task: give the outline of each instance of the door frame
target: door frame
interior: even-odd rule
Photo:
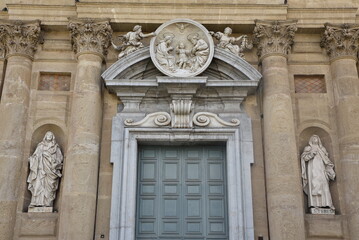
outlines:
[[[111,161],[113,164],[113,173],[111,207],[110,224],[110,240],[135,240],[136,212],[136,191],[137,183],[138,143],[149,142],[153,144],[166,142],[168,144],[189,143],[187,142],[203,143],[210,142],[226,144],[226,148],[228,219],[229,240],[254,240],[253,217],[251,174],[250,166],[253,162],[253,145],[251,125],[250,119],[242,114],[241,123],[238,127],[216,128],[191,128],[179,129],[164,127],[125,127],[121,114],[117,114],[113,120],[113,124],[111,150]]]

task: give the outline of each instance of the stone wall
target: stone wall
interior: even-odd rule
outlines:
[[[72,239],[59,236],[61,227],[63,232],[77,221],[76,216],[69,221],[60,218],[64,205],[63,194],[64,178],[60,183],[60,187],[54,207],[56,212],[43,214],[27,213],[30,196],[26,183],[28,172],[28,158],[46,131],[53,130],[65,156],[64,162],[66,170],[70,129],[75,129],[73,108],[74,87],[78,78],[77,74],[78,60],[72,48],[72,40],[67,27],[69,17],[88,18],[108,18],[113,32],[113,38],[130,30],[136,24],[142,24],[144,32],[152,32],[162,23],[174,18],[190,18],[202,23],[210,30],[221,31],[227,26],[232,26],[235,37],[246,33],[253,38],[254,19],[268,20],[298,20],[293,46],[287,57],[288,76],[283,77],[289,81],[289,93],[291,98],[296,149],[294,158],[298,159],[293,165],[299,167],[299,155],[312,134],[319,135],[328,151],[337,173],[336,181],[330,185],[337,214],[333,216],[312,215],[305,211],[306,205],[305,195],[300,193],[304,218],[305,235],[308,240],[325,240],[340,239],[355,240],[356,232],[350,229],[348,221],[355,222],[356,215],[352,211],[359,198],[347,193],[354,189],[345,188],[345,184],[350,181],[359,185],[358,178],[353,174],[349,180],[346,175],[347,166],[342,164],[343,156],[347,156],[345,150],[347,133],[340,129],[341,123],[351,119],[340,107],[336,71],[332,61],[320,44],[325,22],[340,24],[344,23],[359,24],[359,3],[355,0],[306,1],[300,0],[289,0],[287,5],[282,0],[234,1],[196,1],[196,4],[190,4],[186,1],[145,1],[141,3],[134,1],[101,1],[97,0],[63,1],[41,1],[1,0],[0,5],[0,16],[1,20],[40,20],[43,38],[32,58],[31,68],[23,70],[28,72],[28,98],[24,129],[21,136],[23,141],[20,156],[20,164],[16,165],[17,179],[13,184],[7,184],[10,174],[2,172],[0,178],[1,185],[0,202],[16,201],[16,211],[8,212],[0,207],[0,239]],[[101,120],[100,149],[97,172],[92,173],[97,185],[94,198],[96,209],[85,209],[95,215],[93,225],[87,239],[108,239],[111,200],[112,168],[110,161],[110,146],[112,118],[117,112],[119,102],[117,98],[101,85]],[[260,85],[255,94],[249,96],[243,106],[248,115],[252,118],[255,162],[252,166],[252,173],[255,238],[262,236],[265,240],[269,239],[269,229],[272,223],[268,221],[268,201],[263,134],[263,85]],[[317,93],[304,92],[296,93],[294,80],[299,76],[303,77],[320,76],[325,82],[325,92]],[[40,86],[40,79],[45,75],[54,77],[65,76],[70,84],[69,88],[54,87],[48,88]],[[111,46],[107,55],[99,65],[101,73],[117,60],[117,53]],[[246,60],[260,71],[264,71],[255,48],[245,53]],[[0,90],[4,89],[6,82],[11,80],[4,71],[0,77]],[[7,160],[0,159],[0,169],[11,169]],[[4,139],[0,144],[0,152],[9,147]],[[13,122],[1,122],[1,129],[9,128]],[[0,103],[4,105],[5,93],[2,90]],[[66,208],[67,216],[71,216],[71,208]],[[357,149],[350,154],[358,156]],[[4,65],[7,70],[8,57]],[[150,42],[146,39],[145,46]]]

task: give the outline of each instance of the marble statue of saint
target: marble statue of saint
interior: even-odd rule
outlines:
[[[175,71],[174,65],[175,63],[175,57],[169,53],[172,51],[173,51],[173,47],[171,45],[173,37],[172,35],[165,35],[164,37],[159,43],[156,50],[156,54],[155,55],[157,60],[161,65],[166,67],[167,68],[171,71]]]
[[[56,143],[54,134],[52,132],[48,131],[45,135],[42,141],[38,144],[36,149],[32,156],[29,159],[30,166],[29,171],[30,169],[29,175],[27,180],[28,184],[28,188],[32,194],[31,201],[29,207],[52,207],[55,198],[59,183],[59,178],[62,176],[61,173],[63,158],[59,145]]]
[[[118,56],[118,60],[119,59],[139,49],[144,47],[143,43],[141,41],[143,38],[155,36],[155,33],[151,33],[147,34],[142,33],[142,28],[140,25],[136,25],[133,29],[133,31],[131,31],[124,35],[118,37],[122,44],[118,46],[111,42],[113,47],[120,52]]]
[[[329,180],[334,180],[335,178],[334,165],[328,157],[328,152],[322,144],[320,138],[316,135],[312,135],[309,141],[309,145],[305,147],[301,157],[302,178],[304,191],[308,196],[308,206],[311,208],[329,208],[333,210],[335,209],[333,204],[329,187]]]
[[[191,68],[191,72],[195,72],[206,63],[207,60],[209,55],[209,47],[207,43],[202,39],[199,38],[198,34],[190,34],[188,37],[188,39],[193,45],[191,52],[194,56],[193,60],[192,58],[193,63]]]
[[[215,33],[212,31],[209,32],[212,36],[218,40],[220,41],[217,45],[218,48],[221,48],[226,50],[238,56],[243,58],[244,56],[243,52],[245,48],[251,49],[253,45],[249,44],[246,34],[239,37],[231,37],[230,35],[232,34],[232,30],[230,27],[226,27],[223,33],[221,32],[217,32]],[[238,42],[238,45],[235,44],[235,42]]]

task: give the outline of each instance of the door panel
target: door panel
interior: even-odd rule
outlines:
[[[139,146],[139,165],[137,194],[136,227],[136,240],[143,240],[148,239],[165,240],[223,240],[228,238],[227,210],[225,160],[225,148],[220,146],[200,146],[186,147],[178,146],[174,147],[162,146]]]

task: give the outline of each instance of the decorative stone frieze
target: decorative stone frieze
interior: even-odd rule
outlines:
[[[257,55],[261,58],[267,55],[276,54],[284,55],[286,56],[289,52],[294,42],[294,36],[297,29],[296,21],[256,21],[256,25],[254,31],[254,44],[257,48]]]
[[[40,21],[22,22],[24,21],[0,21],[0,37],[1,41],[0,50],[0,56],[4,56],[5,54],[8,56],[15,54],[25,55],[31,58],[33,57],[36,51],[38,42],[41,42],[41,34]]]
[[[111,43],[112,31],[111,27],[108,20],[81,19],[71,19],[68,25],[68,29],[70,30],[73,47],[75,53],[79,54],[88,52],[95,53],[102,55],[107,55],[107,50]]]
[[[350,56],[356,58],[359,48],[359,25],[345,24],[338,25],[334,25],[327,23],[325,25],[325,30],[322,36],[321,42],[320,44],[322,48],[324,48],[331,59],[346,56]]]

